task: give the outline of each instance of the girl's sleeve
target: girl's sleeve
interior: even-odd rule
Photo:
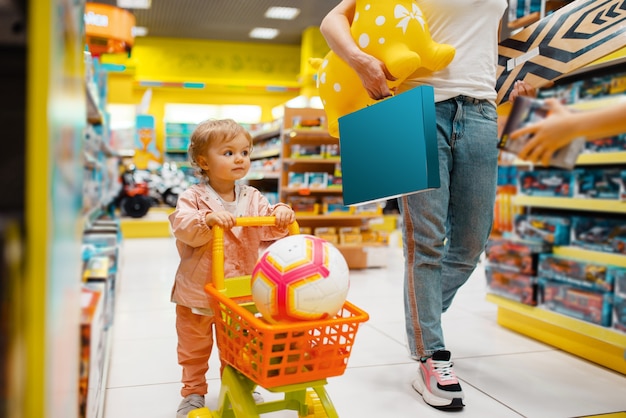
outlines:
[[[169,215],[169,219],[173,235],[178,240],[192,247],[199,247],[207,244],[212,238],[212,230],[206,223],[206,215],[211,212],[210,209],[200,209],[196,194],[186,191],[179,196],[175,211]]]

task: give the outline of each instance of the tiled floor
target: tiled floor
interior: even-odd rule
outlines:
[[[485,418],[498,417],[562,418],[609,414],[626,418],[626,376],[600,367],[500,327],[495,321],[496,307],[485,300],[485,280],[480,267],[459,293],[453,307],[444,316],[444,327],[448,348],[452,351],[456,372],[462,382],[466,397],[466,408],[460,413],[441,412],[426,405],[409,384],[416,372],[416,364],[409,358],[404,345],[402,290],[402,255],[399,249],[389,249],[389,268],[352,271],[349,300],[369,313],[371,319],[360,327],[347,370],[342,376],[330,378],[326,387],[340,418],[374,417],[393,418],[457,416]],[[127,239],[123,242],[123,258],[114,326],[105,405],[105,418],[173,418],[180,399],[180,368],[177,363],[174,306],[169,301],[172,280],[178,261],[173,238]],[[208,377],[210,385],[207,400],[209,408],[216,409],[220,383],[218,376],[218,359],[213,355]],[[274,418],[298,417],[292,410],[263,415]],[[265,393],[267,400],[274,395]]]

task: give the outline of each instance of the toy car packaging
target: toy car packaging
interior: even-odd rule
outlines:
[[[592,250],[598,251],[618,253],[624,253],[624,247],[623,243],[626,238],[626,219],[622,218],[601,218],[586,216],[573,216],[571,222],[571,244],[580,247]],[[622,240],[620,245],[620,239]]]
[[[602,292],[613,292],[613,275],[610,271],[613,267],[605,264],[595,263],[549,254],[544,254],[539,256],[538,276],[561,282],[571,283],[579,287]]]
[[[624,187],[622,184],[622,170],[618,169],[606,169],[591,169],[577,170],[575,182],[575,188],[574,197],[602,199],[619,199]]]
[[[573,284],[560,282],[544,278],[538,278],[538,302],[540,306],[553,311],[585,321],[604,326],[611,326],[611,312],[612,306],[610,293],[603,292],[599,292]]]
[[[490,239],[487,244],[486,249],[486,256],[490,264],[499,266],[502,269],[529,275],[535,275],[537,271],[538,255],[550,252],[550,246],[542,242],[526,241],[515,239],[502,239]]]
[[[520,170],[518,173],[518,189],[520,194],[530,196],[567,197],[573,197],[576,175],[581,170],[568,170],[546,169],[544,170],[536,170],[526,171]]]
[[[569,245],[570,241],[570,224],[571,222],[569,217],[555,216],[547,216],[527,214],[519,214],[515,216],[514,225],[514,230],[516,235],[520,238],[526,240],[542,242],[553,245]]]
[[[487,264],[485,268],[487,283],[489,288],[489,292],[533,307],[537,304],[537,278],[533,276],[514,272],[495,265]]]

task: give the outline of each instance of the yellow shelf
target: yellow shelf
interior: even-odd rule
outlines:
[[[558,256],[569,257],[584,260],[588,260],[604,264],[617,266],[626,268],[626,255],[615,254],[597,251],[589,250],[582,248],[571,246],[555,246],[553,249],[553,253]]]
[[[553,197],[531,196],[517,195],[512,198],[512,203],[517,206],[528,206],[548,208],[576,210],[599,211],[613,213],[626,213],[626,202],[617,200],[603,199],[591,199],[575,198]]]
[[[608,164],[626,164],[626,150],[621,152],[599,153],[595,153],[581,154],[578,158],[576,164],[579,165],[585,165]]]
[[[174,211],[174,208],[160,207],[155,207],[150,209],[144,218],[138,218],[120,217],[120,227],[123,238],[160,238],[172,236],[169,221],[167,217],[170,213]]]
[[[626,375],[626,335],[616,330],[589,323],[538,307],[529,306],[492,294],[487,294],[487,300],[498,305],[497,321],[500,325],[519,333],[543,342],[585,359]]]

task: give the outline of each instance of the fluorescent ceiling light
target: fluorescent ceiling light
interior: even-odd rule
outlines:
[[[279,32],[277,29],[273,28],[259,28],[261,27],[252,29],[249,35],[251,38],[266,39],[271,39],[275,38],[278,34]]]
[[[288,20],[292,20],[296,18],[300,13],[300,9],[296,8],[288,7],[271,7],[266,10],[265,15],[266,18]]]
[[[117,0],[117,6],[121,8],[130,9],[149,9],[151,6],[151,0]]]

